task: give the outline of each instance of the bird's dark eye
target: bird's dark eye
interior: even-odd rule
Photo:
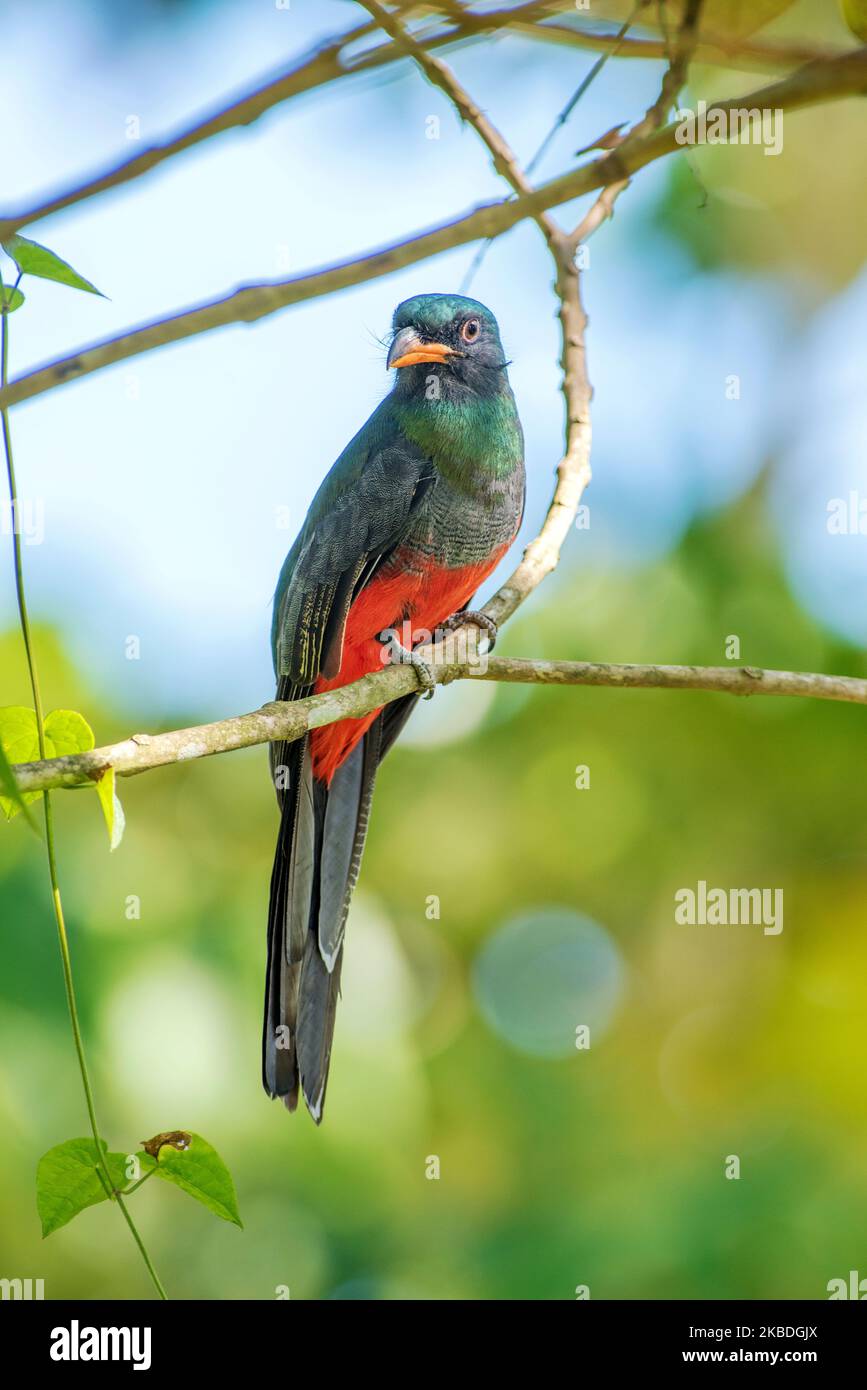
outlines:
[[[480,321],[476,318],[470,318],[462,324],[460,332],[461,338],[467,343],[472,343],[478,338],[480,331]]]

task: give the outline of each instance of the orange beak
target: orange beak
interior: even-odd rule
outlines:
[[[455,350],[445,344],[436,342],[423,342],[413,328],[405,328],[398,333],[391,344],[387,360],[387,368],[400,368],[421,363],[443,363],[449,357],[455,355]]]

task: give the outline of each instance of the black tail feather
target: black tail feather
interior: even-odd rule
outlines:
[[[308,739],[273,751],[272,766],[284,758],[288,784],[281,796],[281,823],[272,875],[268,930],[268,959],[263,1040],[263,1085],[270,1096],[282,1098],[290,1111],[296,1108],[300,1087],[312,1117],[319,1124],[323,1112],[342,968],[344,931],[350,901],[360,868],[377,768],[385,746],[393,742],[398,702],[386,708],[332,779],[330,787],[313,776]],[[401,728],[415,700],[414,695],[398,721]]]
[[[283,810],[272,872],[269,909],[265,1012],[263,1028],[263,1084],[269,1095],[282,1097],[290,1110],[297,1106],[298,1084],[295,1038],[299,982],[306,938],[300,907],[309,903],[313,874],[314,845],[310,812],[312,800],[308,740],[304,740],[272,750],[272,771],[278,779],[278,799]],[[278,763],[278,756],[287,761]]]

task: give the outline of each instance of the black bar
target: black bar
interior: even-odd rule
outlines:
[[[399,1363],[404,1374],[423,1372],[427,1378],[441,1363],[445,1374],[454,1373],[457,1356],[464,1374],[470,1362],[489,1372],[500,1364],[515,1373],[514,1354],[539,1358],[540,1374],[556,1354],[576,1369],[637,1370],[703,1369],[710,1365],[809,1366],[823,1374],[862,1364],[867,1320],[855,1300],[832,1301],[750,1302],[696,1302],[576,1301],[571,1306],[524,1302],[517,1317],[512,1303],[490,1306],[463,1331],[463,1314],[442,1303],[403,1306],[397,1318],[386,1310],[379,1328],[377,1315],[365,1314],[362,1340],[345,1344],[368,1362],[371,1374],[378,1363],[376,1346],[393,1335],[418,1329],[405,1344]],[[225,1375],[229,1367],[244,1363],[260,1385],[264,1376],[280,1384],[300,1358],[339,1353],[341,1328],[355,1336],[351,1313],[348,1327],[333,1307],[322,1319],[310,1303],[271,1300],[227,1303],[130,1301],[116,1302],[8,1301],[0,1304],[0,1332],[6,1368],[15,1365],[17,1381],[33,1372],[58,1378],[124,1374],[170,1376],[172,1386],[188,1384],[188,1376]],[[94,1348],[108,1359],[86,1359]],[[127,1360],[111,1359],[115,1350]]]

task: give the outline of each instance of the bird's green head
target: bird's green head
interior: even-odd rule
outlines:
[[[494,396],[509,390],[505,357],[495,317],[488,308],[476,300],[455,294],[422,294],[403,301],[396,309],[393,320],[393,334],[386,365],[398,370],[397,393],[402,396],[430,394],[430,377],[436,377],[444,398],[453,399],[467,393],[479,396]]]

